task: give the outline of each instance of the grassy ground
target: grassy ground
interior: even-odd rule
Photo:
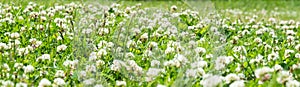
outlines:
[[[42,47],[29,56],[23,57],[28,59],[22,60],[23,56],[18,56],[18,62],[25,61],[24,65],[31,64],[35,67],[45,71],[49,71],[49,75],[39,77],[40,72],[35,71],[34,75],[28,75],[30,79],[23,82],[32,82],[31,86],[40,84],[33,81],[40,81],[42,77],[52,80],[57,78],[50,75],[54,75],[58,69],[64,70],[69,77],[64,78],[68,84],[76,85],[80,87],[89,82],[91,77],[97,83],[109,86],[114,86],[120,81],[125,81],[128,86],[146,86],[151,87],[159,84],[163,84],[167,86],[194,86],[199,87],[203,78],[189,78],[185,77],[187,69],[193,71],[191,63],[200,59],[208,63],[207,67],[203,67],[204,72],[224,76],[230,73],[241,73],[247,76],[242,80],[247,80],[246,86],[256,86],[261,79],[256,79],[254,69],[260,69],[264,64],[249,64],[250,59],[254,59],[261,54],[266,57],[272,50],[264,51],[262,45],[269,44],[273,46],[279,46],[283,50],[279,50],[280,54],[280,58],[274,62],[269,62],[265,64],[272,67],[276,64],[280,64],[288,71],[292,65],[300,62],[295,59],[288,59],[284,57],[286,49],[294,49],[296,41],[292,46],[287,45],[289,40],[286,40],[286,32],[275,27],[283,25],[281,24],[266,25],[258,23],[260,22],[267,24],[270,17],[280,20],[294,20],[296,21],[300,19],[300,1],[283,1],[263,0],[259,1],[241,0],[235,0],[221,1],[217,0],[189,1],[180,0],[176,1],[127,1],[121,0],[117,1],[105,0],[38,0],[34,1],[28,0],[0,0],[1,4],[6,4],[20,6],[23,8],[30,2],[35,2],[39,5],[45,5],[46,8],[58,5],[62,5],[72,2],[83,4],[83,9],[79,10],[81,14],[77,13],[72,14],[74,23],[65,22],[69,25],[77,28],[78,31],[70,30],[63,31],[63,28],[53,27],[49,27],[49,32],[41,32],[37,29],[22,32],[21,38],[22,46],[26,46],[29,44],[27,39],[38,37],[40,40],[44,41]],[[145,73],[150,68],[152,60],[158,60],[162,62],[157,68],[161,68],[168,72],[157,77],[158,79],[149,82],[145,81]],[[32,27],[31,23],[35,29],[37,24],[47,26],[47,23],[34,20],[30,21],[30,17],[27,17],[29,21],[25,21],[18,20],[16,26],[7,26],[11,24],[3,23],[5,31],[0,34],[7,32],[19,32],[19,26],[23,26]],[[223,55],[234,57],[238,54],[238,58],[244,55],[248,58],[242,61],[236,58],[232,58],[233,63],[228,64],[227,70],[218,70],[214,69],[215,60]],[[95,60],[88,60],[92,56],[97,54],[97,63],[103,61],[105,64],[97,66],[97,70],[88,73],[85,79],[79,78],[82,71],[94,70]],[[57,59],[44,64],[35,62],[35,58],[47,53],[52,57]],[[162,64],[164,63],[180,57],[179,61],[184,61],[185,57],[178,55],[181,53],[189,60],[189,64],[182,64],[177,61],[178,66],[169,66]],[[135,67],[127,68],[130,70],[125,70],[115,71],[111,69],[114,63],[118,63],[126,65],[128,62]],[[262,30],[270,32],[273,28],[277,36],[276,41],[267,34],[260,35],[256,35],[256,31]],[[139,3],[143,5],[139,8],[133,8],[135,12],[143,11],[148,12],[145,14],[137,14],[131,15],[131,10],[127,12],[126,7],[131,7]],[[203,47],[207,54],[193,53],[195,49],[189,42],[196,41],[195,43],[200,43],[195,47]],[[76,68],[63,65],[68,59],[73,60],[79,59],[80,64]],[[70,47],[65,51],[57,53],[55,48],[62,44],[66,44]],[[233,47],[243,46],[248,43],[246,51],[233,52]],[[272,86],[277,85],[276,79],[272,79],[261,86]],[[260,27],[247,30],[244,26],[253,25],[263,25],[263,28]],[[2,39],[0,41],[6,42],[10,42],[9,37],[4,35],[0,35]],[[109,34],[103,35],[99,33],[101,29],[108,29]],[[153,33],[162,32],[162,37],[150,37]],[[129,52],[133,54],[134,59],[124,59]],[[64,12],[56,13],[55,17],[60,18],[65,16]],[[117,3],[121,5],[120,7],[104,8],[113,4]],[[158,43],[158,50],[149,45],[152,42]],[[1,61],[1,63],[6,63],[13,67],[14,61]],[[48,22],[54,26],[62,26],[62,24],[52,22],[52,20]],[[66,40],[56,40],[58,36],[65,37],[62,35],[66,35]],[[94,30],[88,34],[80,33],[88,29]],[[295,38],[299,38],[299,30],[295,29]],[[238,37],[242,31],[247,33],[252,34]],[[214,59],[205,58],[209,54],[215,55]],[[131,68],[137,69],[142,68],[140,72],[130,71]],[[245,70],[235,72],[236,67],[241,67]],[[29,14],[18,14],[17,11],[12,15],[25,16]],[[216,35],[211,28],[220,29]],[[171,17],[178,12],[183,14],[177,17]],[[256,15],[259,17],[252,23],[247,23],[251,19],[256,19]],[[105,41],[113,43],[111,49]],[[16,56],[16,49],[9,51]],[[166,51],[169,47],[172,51],[169,55]],[[237,21],[242,21],[243,24],[233,24]],[[159,26],[167,26],[159,31]],[[50,68],[57,63],[58,68]],[[272,77],[276,78],[277,72],[274,72]],[[177,6],[177,10],[171,9],[172,6]],[[143,18],[149,22],[141,23]],[[154,56],[147,56],[153,51]],[[121,13],[116,12],[113,8],[121,11]],[[200,27],[194,30],[189,27]],[[4,80],[10,80],[13,78],[4,78]],[[218,40],[225,37],[224,41]],[[266,41],[262,44],[259,40]],[[225,84],[223,86],[229,86],[229,83]],[[217,22],[223,23],[219,26]],[[194,15],[193,10],[198,14]],[[3,75],[5,71],[0,71]],[[267,75],[263,79],[269,78]],[[48,69],[46,66],[52,66]],[[133,42],[134,46],[130,47]],[[204,50],[200,48],[196,50]],[[106,13],[103,12],[106,8]],[[192,11],[185,11],[188,9]],[[256,41],[260,43],[253,43]],[[298,81],[300,79],[295,77]],[[99,43],[105,43],[105,45]],[[149,8],[149,10],[144,9]]]

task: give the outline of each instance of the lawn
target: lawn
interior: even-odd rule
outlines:
[[[300,23],[299,16],[300,2],[292,0],[281,1],[277,0],[259,0],[255,1],[245,0],[157,0],[114,0],[20,0],[0,0],[0,85],[4,87],[53,87],[129,87],[258,87],[300,87],[300,44],[299,40],[300,36]]]

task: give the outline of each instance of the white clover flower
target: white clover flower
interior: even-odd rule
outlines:
[[[272,68],[276,71],[280,71],[284,69],[280,66],[280,65],[277,64]]]
[[[105,49],[101,49],[97,52],[97,56],[100,57],[107,55],[107,53]]]
[[[300,51],[300,44],[297,44],[295,47],[296,50]]]
[[[241,79],[240,78],[237,74],[231,73],[229,74],[225,77],[226,84],[227,83],[229,83],[233,81],[237,81]]]
[[[41,61],[50,60],[50,54],[44,54],[36,59],[38,60],[36,61],[43,60]]]
[[[0,50],[6,50],[10,48],[4,43],[0,43]]]
[[[100,28],[98,32],[99,36],[100,34],[101,36],[109,33],[109,29],[107,28]]]
[[[29,73],[34,71],[34,67],[31,65],[26,65],[28,66],[24,67],[24,71],[25,73]]]
[[[222,76],[214,75],[207,75],[202,77],[204,78],[204,79],[200,81],[200,84],[204,87],[217,87],[220,83],[221,85],[223,78],[222,80]]]
[[[204,75],[205,73],[205,72],[202,68],[199,68],[195,69],[190,69],[186,70],[185,74],[187,77],[191,77],[195,78],[201,75]]]
[[[244,81],[242,80],[237,80],[239,81],[235,81],[228,86],[230,87],[245,87]]]
[[[96,60],[96,66],[101,66],[105,64],[106,63],[102,60],[98,60],[97,62]]]
[[[296,80],[288,80],[285,85],[287,87],[300,87],[300,82]]]
[[[93,87],[104,87],[104,86],[100,84],[97,84]]]
[[[65,81],[61,78],[55,78],[54,80],[54,84],[59,86],[63,86],[66,85]]]
[[[87,74],[86,71],[81,71],[80,70],[79,77],[84,78],[85,78]]]
[[[112,65],[110,67],[111,70],[115,71],[119,71],[120,70],[122,66],[126,65],[124,61],[118,60],[114,60]]]
[[[159,66],[160,65],[160,61],[156,60],[152,60],[151,62],[151,66],[154,67],[155,66]]]
[[[296,53],[295,56],[295,58],[300,58],[300,53]]]
[[[196,61],[198,62],[194,62],[190,64],[191,68],[203,68],[208,66],[206,65],[208,65],[206,61]]]
[[[141,40],[145,40],[148,39],[148,33],[143,33],[145,34],[142,34],[140,38]]]
[[[273,23],[277,22],[276,21],[276,19],[274,18],[269,18],[269,21]]]
[[[14,82],[13,82],[9,80],[5,81],[2,82],[3,87],[14,87]]]
[[[280,70],[279,75],[276,80],[277,82],[281,84],[285,83],[285,82],[293,79],[293,78],[292,74],[288,71],[281,71]]]
[[[66,50],[66,48],[69,47],[63,44],[61,46],[60,44],[57,48],[57,52],[60,52]]]
[[[261,67],[263,68],[259,68],[255,70],[255,74],[256,78],[261,78],[265,76],[267,74],[274,71],[274,70],[268,67]]]
[[[294,50],[287,49],[286,51],[285,49],[284,57],[286,58],[290,57],[292,53],[296,53],[295,52]]]
[[[92,52],[91,54],[90,52],[89,61],[95,61],[97,58],[97,53],[96,52]]]
[[[290,42],[294,41],[295,37],[293,36],[287,36],[287,41]]]
[[[185,56],[180,54],[177,54],[175,55],[173,60],[175,60],[176,62],[176,60],[183,64],[187,63],[188,61],[188,60]]]
[[[175,49],[172,47],[167,47],[166,51],[165,49],[165,54],[167,54],[175,52]]]
[[[153,54],[153,52],[149,49],[148,49],[143,52],[143,56],[152,56]]]
[[[87,79],[83,81],[83,84],[87,85],[91,85],[95,83],[93,82],[97,81],[93,78],[89,78],[91,79]]]
[[[16,32],[15,33],[11,33],[10,36],[11,38],[16,39],[20,37],[20,34]]]
[[[44,78],[39,82],[39,83],[38,87],[42,87],[51,86],[51,83],[48,79]]]
[[[57,70],[55,74],[55,77],[65,77],[65,74],[63,70]]]
[[[195,50],[196,53],[202,54],[206,53],[206,49],[201,47],[197,47]]]
[[[16,87],[26,87],[29,86],[25,83],[18,83],[17,82]]]
[[[101,41],[97,44],[98,49],[99,48],[101,48],[105,47],[106,43],[107,45],[107,41],[103,40]]]
[[[19,48],[18,47],[17,52],[19,56],[27,55],[29,53],[28,49],[24,48]]]
[[[261,41],[263,40],[258,37],[254,39],[254,42],[259,43],[263,42]]]
[[[5,70],[10,71],[10,69],[9,65],[5,63],[6,64],[3,64],[4,71]]]
[[[149,44],[149,48],[157,48],[158,46],[159,45],[155,42],[150,42]]]
[[[198,76],[196,70],[191,69],[187,69],[189,70],[186,70],[185,74],[187,77],[191,77],[196,78]]]
[[[96,67],[93,65],[87,65],[85,70],[88,72],[96,72]]]
[[[172,11],[177,10],[177,6],[173,5],[172,7],[171,5],[171,9],[174,10]]]
[[[211,54],[206,54],[206,56],[204,57],[208,58],[208,59],[213,57],[213,55]]]
[[[295,35],[296,33],[292,30],[287,30],[286,33],[286,35]]]
[[[15,63],[14,66],[15,68],[19,69],[23,67],[23,63]]]
[[[272,53],[268,55],[268,60],[270,60],[268,61],[273,60],[273,61],[279,59],[279,53],[277,52],[272,52]]]
[[[116,82],[116,86],[126,86],[126,82],[125,81],[121,81],[117,80]]]
[[[42,43],[42,41],[39,41],[34,38],[30,39],[29,41],[33,47],[39,47]]]
[[[219,56],[216,61],[218,63],[228,64],[232,61],[233,61],[234,58],[231,56]]]
[[[135,57],[133,53],[131,52],[125,54],[125,58],[134,58]]]
[[[62,40],[62,37],[58,36],[56,39],[59,41]]]
[[[167,86],[159,84],[155,87],[167,87]]]
[[[159,75],[160,73],[164,73],[166,71],[164,69],[154,68],[149,68],[146,74],[147,76],[151,77],[155,77]]]

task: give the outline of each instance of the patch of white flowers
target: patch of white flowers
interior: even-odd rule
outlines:
[[[259,86],[271,85],[274,86],[299,87],[300,54],[299,29],[300,21],[283,19],[281,16],[295,16],[298,12],[287,10],[275,10],[255,9],[250,11],[246,11],[239,9],[221,9],[218,11],[200,12],[181,6],[171,5],[167,8],[156,8],[148,7],[139,3],[135,5],[126,5],[115,3],[110,5],[91,3],[83,3],[74,1],[73,3],[58,3],[51,5],[38,4],[34,2],[29,2],[23,5],[0,3],[0,28],[2,29],[0,33],[0,85],[7,87],[19,87],[36,86],[40,87],[87,86],[102,87],[117,86],[121,87],[130,86],[138,87],[143,86],[165,87],[172,86],[190,86],[217,87],[221,86],[238,87]]]

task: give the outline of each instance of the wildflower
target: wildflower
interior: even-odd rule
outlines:
[[[239,81],[235,81],[228,86],[230,87],[245,87],[244,81],[242,80],[237,80]]]
[[[154,68],[149,68],[146,74],[147,76],[154,77],[158,76],[160,73],[164,73],[166,71],[164,69]]]
[[[152,60],[151,63],[152,68],[154,66],[159,66],[160,65],[160,61],[156,60]]]
[[[92,52],[91,54],[90,52],[89,61],[95,61],[97,58],[97,53],[96,52]]]
[[[276,71],[280,71],[284,69],[280,66],[280,65],[277,64],[272,68]]]
[[[4,43],[0,43],[0,50],[7,50],[9,47]]]
[[[205,73],[205,72],[202,68],[198,68],[196,69],[190,69],[186,70],[185,76],[186,75],[187,77],[191,77],[195,78],[201,75],[204,75]]]
[[[220,83],[221,85],[222,79],[222,77],[217,75],[205,75],[207,76],[203,76],[203,80],[200,81],[200,84],[204,87],[217,87]]]
[[[125,55],[126,58],[134,58],[135,57],[133,53],[131,52],[127,53]]]
[[[291,56],[291,54],[295,52],[296,51],[287,49],[286,51],[285,49],[284,57],[287,58]]]
[[[226,83],[229,83],[233,81],[237,81],[241,79],[240,78],[238,75],[231,73],[232,74],[228,74],[225,78]]]
[[[10,69],[9,65],[5,63],[6,64],[3,64],[4,71],[5,70],[10,71]]]
[[[3,81],[2,83],[3,87],[14,87],[14,82],[7,80],[9,81]]]
[[[174,11],[178,10],[177,9],[177,6],[173,5],[172,7],[171,5],[171,10]]]
[[[263,42],[261,41],[263,40],[258,37],[254,39],[254,42],[259,43]]]
[[[279,56],[278,52],[272,52],[272,53],[268,55],[268,60],[270,60],[268,61],[273,60],[273,61],[279,58]]]
[[[286,33],[286,35],[295,35],[296,33],[292,30],[287,30]]]
[[[296,53],[295,56],[295,58],[300,58],[300,53]]]
[[[172,47],[167,47],[166,51],[165,49],[165,54],[169,54],[170,53],[175,52],[175,49]]]
[[[86,67],[86,71],[89,72],[96,72],[96,67],[93,65],[87,65]]]
[[[55,77],[65,77],[65,74],[63,70],[57,70],[55,74]]]
[[[107,53],[105,49],[100,49],[97,53],[96,55],[99,57],[107,55]]]
[[[206,49],[201,47],[197,47],[195,50],[196,53],[202,54],[206,53]]]
[[[91,85],[95,83],[93,82],[97,81],[93,78],[89,78],[91,79],[87,79],[83,81],[83,84],[87,85]]]
[[[16,39],[20,37],[20,34],[15,32],[16,33],[11,33],[10,36],[12,39]]]
[[[300,82],[296,80],[288,80],[285,85],[287,87],[299,87],[300,86]]]
[[[104,86],[100,84],[97,84],[93,87],[104,87]]]
[[[17,82],[16,87],[27,87],[27,84],[25,83],[18,83]]]
[[[124,81],[116,81],[116,86],[126,86],[126,82]]]
[[[46,60],[50,60],[50,54],[44,54],[36,59],[38,60],[36,61],[40,60],[45,61]]]
[[[296,50],[300,51],[300,44],[297,44],[295,47]]]
[[[288,71],[281,71],[280,70],[279,75],[276,80],[278,83],[282,84],[289,80],[292,80],[292,74]]]
[[[26,65],[28,66],[24,67],[24,71],[25,73],[29,73],[34,71],[34,67],[31,65]]]
[[[167,86],[159,84],[155,87],[167,87]]]
[[[63,44],[64,45],[59,45],[57,48],[57,52],[63,51],[66,50],[67,46]]]
[[[39,82],[39,83],[38,87],[42,87],[51,86],[51,83],[48,79],[44,78]]]
[[[274,69],[272,69],[268,67],[264,67],[257,69],[254,71],[256,78],[261,78],[265,76],[267,74],[274,71],[272,70]]]
[[[198,62],[194,62],[190,64],[191,68],[203,68],[208,66],[206,65],[208,65],[206,61],[196,61]]]
[[[54,84],[60,86],[64,86],[66,84],[64,80],[61,78],[55,78],[54,80]]]

